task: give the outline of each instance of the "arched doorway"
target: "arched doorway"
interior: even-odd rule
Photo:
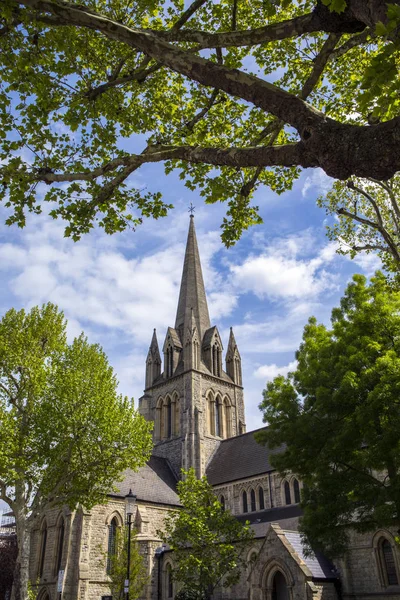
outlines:
[[[273,578],[272,587],[272,600],[289,600],[288,588],[287,585],[286,580],[284,576],[281,571],[276,571],[276,572]]]

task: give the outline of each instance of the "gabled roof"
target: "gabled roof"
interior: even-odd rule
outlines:
[[[166,336],[163,348],[163,351],[165,351],[168,337],[170,337],[171,340],[174,347],[178,349],[182,349],[182,345],[181,341],[177,332],[174,328],[168,327]]]
[[[205,348],[209,347],[215,334],[221,344],[222,349],[223,349],[222,342],[220,337],[219,332],[216,326],[212,326],[212,327],[208,329],[205,333],[203,338],[202,347]]]
[[[111,494],[120,497],[125,497],[131,489],[136,496],[138,501],[144,501],[175,506],[181,506],[176,491],[177,480],[167,459],[155,456],[151,456],[149,462],[137,472],[127,469],[124,473],[124,480],[115,484],[118,491]]]
[[[258,444],[253,436],[255,432],[266,428],[261,429],[223,440],[212,458],[207,468],[206,472],[208,480],[213,486],[241,479],[248,479],[254,476],[273,471],[274,469],[270,463],[270,458],[271,454],[278,453],[282,449],[271,450],[266,446]]]
[[[328,579],[337,578],[337,574],[336,570],[332,564],[324,555],[319,552],[316,552],[310,556],[305,556],[300,533],[296,531],[290,531],[282,530],[283,534],[299,557],[306,565],[312,574],[313,578],[318,579]]]

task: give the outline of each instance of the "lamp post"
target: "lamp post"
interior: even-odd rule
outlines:
[[[133,494],[131,488],[128,493],[125,497],[125,505],[126,523],[128,530],[128,536],[127,559],[127,577],[125,581],[124,591],[126,600],[129,600],[130,568],[130,562],[131,540],[131,533],[132,517],[136,501],[136,495]]]

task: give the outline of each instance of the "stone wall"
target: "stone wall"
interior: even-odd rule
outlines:
[[[389,585],[385,574],[384,563],[381,552],[381,542],[384,538],[389,541],[391,546],[398,580],[400,584],[400,550],[395,541],[396,531],[384,529],[371,533],[360,534],[354,531],[350,531],[350,549],[345,558],[337,563],[342,582],[343,599],[362,600],[390,598],[394,600],[400,600],[400,585]]]

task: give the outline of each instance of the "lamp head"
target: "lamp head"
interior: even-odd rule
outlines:
[[[125,497],[125,508],[126,516],[133,515],[134,509],[136,502],[137,497],[133,494],[131,488],[128,493]]]

